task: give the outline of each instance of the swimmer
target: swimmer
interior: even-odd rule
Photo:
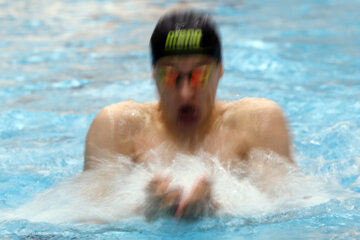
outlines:
[[[130,101],[122,102],[108,106],[99,112],[92,123],[88,132],[86,141],[84,171],[96,170],[107,161],[117,161],[103,154],[108,153],[128,156],[136,164],[144,164],[154,161],[161,161],[165,165],[171,162],[177,153],[195,154],[200,150],[218,157],[222,163],[230,165],[234,168],[245,162],[249,169],[268,169],[265,165],[259,166],[259,162],[253,161],[249,155],[252,150],[257,149],[273,152],[285,158],[289,163],[293,163],[291,156],[288,128],[281,109],[274,101],[261,98],[246,98],[231,102],[223,102],[216,100],[216,95],[218,84],[224,72],[220,39],[215,24],[209,16],[190,10],[179,10],[166,13],[157,23],[150,40],[153,76],[160,99],[155,102],[141,103]],[[170,216],[187,219],[195,219],[199,217],[215,215],[220,206],[213,198],[211,175],[201,176],[193,183],[192,190],[185,196],[181,187],[170,187],[171,177],[159,172],[148,184],[144,190],[147,197],[143,214],[149,220],[162,216]],[[162,144],[166,144],[166,151],[152,158],[146,153]],[[273,180],[264,178],[267,185]]]

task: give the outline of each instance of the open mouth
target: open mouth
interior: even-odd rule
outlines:
[[[187,125],[195,123],[198,119],[198,111],[196,107],[191,105],[185,105],[181,107],[180,107],[178,111],[178,121],[183,124]]]

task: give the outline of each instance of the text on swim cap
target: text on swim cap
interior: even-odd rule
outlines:
[[[200,43],[202,35],[202,30],[200,29],[181,29],[183,30],[169,31],[168,33],[165,45],[165,50],[173,50],[192,49],[199,49],[200,47]]]

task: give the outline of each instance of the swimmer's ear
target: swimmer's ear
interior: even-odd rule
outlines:
[[[217,80],[219,81],[222,77],[224,72],[224,68],[222,62],[221,62],[217,64],[218,76]]]
[[[156,69],[157,68],[153,67],[152,72],[152,78],[155,82],[156,86],[158,87],[158,81],[156,81]]]
[[[219,79],[223,76],[224,72],[224,69],[222,61],[219,65],[220,65],[219,68]]]
[[[152,72],[152,79],[156,80],[155,79],[155,67],[153,67]]]

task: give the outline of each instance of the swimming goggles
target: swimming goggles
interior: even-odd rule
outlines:
[[[181,73],[175,68],[171,66],[159,66],[157,77],[157,81],[162,85],[170,88],[174,88],[179,85],[180,81],[183,77],[187,75],[190,86],[190,87],[195,88],[200,88],[204,86],[208,83],[208,81],[212,68],[210,64],[206,64],[208,65],[203,65],[198,67],[194,69],[190,72],[185,74]]]

